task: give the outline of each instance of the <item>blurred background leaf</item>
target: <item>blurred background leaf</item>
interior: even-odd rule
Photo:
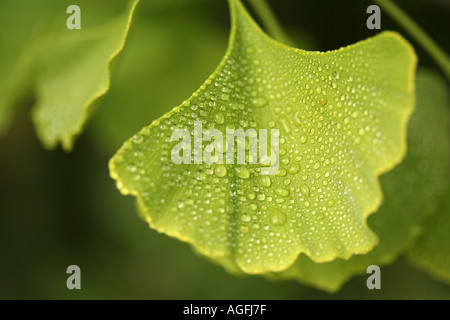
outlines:
[[[0,1],[0,134],[6,131],[13,116],[14,109],[27,100],[27,95],[30,96],[29,92],[32,80],[28,69],[31,58],[34,52],[34,42],[39,35],[50,30],[49,20],[56,14],[58,7],[53,5],[48,1],[41,2],[20,0],[16,1],[6,1]]]
[[[81,7],[81,30],[70,30],[66,27],[66,20],[69,16],[65,10],[72,3],[67,0],[58,2],[46,0],[37,2],[20,0],[0,3],[0,12],[5,18],[0,17],[2,32],[0,45],[4,48],[0,66],[0,132],[4,131],[13,113],[14,105],[33,88],[36,102],[34,113],[36,131],[45,147],[54,148],[60,141],[66,150],[71,150],[74,137],[81,131],[88,114],[89,108],[93,101],[108,90],[109,82],[109,63],[121,50],[124,44],[136,0],[92,1],[79,0],[76,4]],[[12,34],[4,31],[12,29]]]
[[[421,270],[428,272],[429,274],[450,284],[450,198],[450,189],[449,187],[443,195],[443,198],[440,204],[437,208],[435,214],[430,220],[424,229],[422,235],[412,249],[409,256],[410,261]]]
[[[56,29],[61,31],[48,34],[41,41],[32,63],[32,69],[37,103],[33,111],[33,117],[37,133],[43,144],[48,148],[55,148],[59,142],[65,150],[71,150],[75,136],[79,134],[91,111],[93,102],[108,91],[110,83],[109,64],[123,50],[137,0],[132,1],[117,1],[111,5],[107,2],[78,1],[82,12],[82,25],[82,30]]]
[[[410,261],[421,269],[436,277],[445,281],[450,284],[450,184],[446,191],[442,193],[440,201],[433,203],[426,216],[427,220],[427,224],[422,230],[422,234],[413,247],[409,255]],[[423,118],[442,107],[450,108],[450,99],[448,87],[441,79],[437,78],[431,74],[427,74],[422,83],[426,87],[426,91],[422,91],[418,87],[419,98],[428,99],[430,108],[422,116]],[[441,133],[442,139],[430,139],[425,143],[432,144],[439,143],[440,149],[445,149],[450,140],[450,130],[448,129]],[[424,162],[421,166],[431,166],[434,162]],[[443,174],[444,181],[448,184],[449,179],[447,174]],[[444,117],[448,124],[449,118],[444,116],[445,112],[441,112],[439,116]],[[433,151],[432,155],[436,161],[439,157]],[[429,124],[429,131],[433,131],[435,127]],[[450,169],[450,165],[447,165],[447,173]]]

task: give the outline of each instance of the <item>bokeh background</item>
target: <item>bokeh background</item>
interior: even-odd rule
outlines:
[[[23,98],[13,123],[0,139],[0,299],[341,299],[450,299],[450,287],[413,268],[402,258],[393,264],[382,268],[382,289],[371,291],[366,288],[367,275],[356,276],[337,293],[331,294],[290,281],[275,282],[259,277],[235,277],[194,253],[190,246],[149,229],[138,217],[133,198],[121,196],[109,176],[107,161],[127,138],[190,96],[213,71],[226,50],[229,28],[228,6],[226,0],[141,0],[125,48],[112,65],[112,81],[110,91],[96,103],[96,109],[70,154],[59,149],[48,151],[42,147],[35,134],[30,114],[34,101],[33,96]],[[342,1],[308,0],[271,0],[270,4],[297,46],[309,50],[332,50],[358,41],[379,32],[366,29],[366,9],[372,2],[364,0]],[[450,28],[450,0],[403,0],[397,2],[449,53],[450,47],[448,32]],[[440,72],[432,60],[386,15],[382,14],[382,28],[400,31],[416,48],[420,64]],[[81,290],[67,290],[66,285],[66,267],[74,263],[81,268]],[[8,29],[1,28],[0,37],[8,37]],[[66,16],[65,7],[61,7],[61,14]]]

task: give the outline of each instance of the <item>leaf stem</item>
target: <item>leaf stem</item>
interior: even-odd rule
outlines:
[[[293,46],[293,42],[282,27],[277,18],[268,4],[266,0],[249,0],[249,2],[259,17],[262,23],[269,34],[275,39],[289,46]]]
[[[437,63],[450,81],[450,58],[426,32],[396,4],[390,0],[374,0],[374,2],[378,4],[400,25],[409,33]]]

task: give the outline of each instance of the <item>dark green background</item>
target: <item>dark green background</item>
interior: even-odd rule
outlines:
[[[99,101],[97,110],[71,153],[44,150],[35,135],[30,115],[33,99],[27,99],[9,130],[0,140],[0,299],[308,299],[312,298],[335,299],[355,298],[418,299],[450,299],[450,287],[411,267],[401,258],[395,264],[382,268],[382,290],[371,291],[366,288],[366,275],[355,277],[336,294],[330,294],[291,282],[271,282],[259,277],[237,278],[195,254],[188,245],[151,230],[137,216],[133,198],[121,196],[109,176],[107,162],[121,144],[134,133],[188,97],[216,67],[226,49],[229,26],[229,15],[226,1],[197,0],[193,1],[172,1],[168,4],[154,5],[150,0],[141,0],[135,21],[123,53],[114,61],[111,91]],[[270,1],[279,18],[299,47],[310,50],[330,50],[353,43],[379,32],[366,27],[368,1],[284,0]],[[448,32],[450,28],[450,1],[445,0],[397,1],[449,53]],[[420,65],[439,70],[432,60],[386,15],[382,13],[382,28],[400,31],[412,42],[419,56]],[[82,275],[82,289],[71,291],[66,288],[66,267],[72,264],[80,265]]]

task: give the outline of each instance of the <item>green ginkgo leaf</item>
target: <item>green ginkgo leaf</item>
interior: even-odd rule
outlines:
[[[61,26],[56,33],[47,35],[40,44],[40,48],[33,60],[32,71],[36,87],[37,103],[33,113],[33,117],[38,135],[44,145],[49,148],[54,148],[60,141],[64,149],[68,150],[72,148],[74,137],[79,134],[88,116],[93,102],[108,91],[110,82],[109,67],[111,62],[123,49],[130,25],[133,13],[139,0],[121,1],[122,9],[118,13],[114,10],[105,10],[116,14],[111,17],[104,13],[105,7],[97,7],[87,2],[78,3],[82,14],[82,25],[80,30],[70,30]],[[87,20],[85,13],[93,18]],[[117,3],[111,7],[116,7]]]
[[[88,115],[93,101],[106,92],[109,87],[109,65],[112,60],[122,49],[129,29],[131,18],[138,0],[124,0],[112,2],[102,1],[79,1],[75,3],[80,7],[81,30],[68,30],[66,22],[70,15],[67,10],[73,3],[69,1],[42,0],[37,3],[23,0],[0,2],[0,134],[7,128],[20,102],[31,95],[32,87],[36,97],[37,105],[34,111],[34,120],[38,134],[44,145],[50,148],[61,142],[66,150],[71,150],[74,138],[81,130]]]
[[[409,257],[412,263],[433,276],[450,284],[450,237],[449,233],[450,227],[450,188],[448,188],[444,195],[442,203],[437,209],[436,215],[431,219],[425,229],[425,231],[411,250]]]
[[[407,155],[401,164],[393,170],[380,177],[384,198],[383,203],[377,213],[369,217],[368,222],[370,228],[379,236],[379,243],[372,251],[365,255],[354,256],[347,260],[337,259],[331,262],[319,264],[312,262],[306,255],[301,255],[293,265],[282,273],[274,274],[274,278],[294,279],[330,291],[337,291],[352,275],[365,273],[368,266],[373,265],[381,266],[391,262],[406,250],[417,237],[423,223],[424,212],[429,212],[438,195],[442,192],[448,179],[447,171],[450,164],[449,113],[445,84],[434,72],[419,70],[416,79],[416,85],[417,107],[410,120],[408,131],[408,151]],[[442,247],[435,245],[436,249]]]
[[[98,146],[109,155],[120,147],[129,137],[151,121],[160,117],[197,88],[211,72],[220,60],[226,47],[226,38],[221,25],[210,15],[198,10],[197,6],[191,5],[175,10],[170,10],[162,15],[160,11],[150,7],[145,15],[136,16],[125,48],[120,57],[120,61],[115,68],[111,83],[111,88],[102,100],[93,118],[91,128],[95,133],[94,137],[98,139]],[[139,6],[140,12],[144,9],[142,1]],[[155,5],[155,2],[145,2],[145,5]],[[172,85],[177,80],[177,87]],[[152,106],[161,106],[156,108]]]
[[[152,228],[192,244],[198,252],[221,263],[234,264],[245,273],[262,273],[285,270],[302,252],[318,263],[370,251],[377,242],[376,235],[367,227],[366,218],[380,206],[382,197],[378,176],[400,162],[406,151],[406,128],[414,103],[414,76],[416,57],[408,43],[398,34],[387,32],[373,38],[339,50],[324,53],[303,51],[285,46],[271,39],[261,31],[238,0],[230,0],[232,26],[228,50],[220,65],[205,83],[184,103],[143,129],[126,143],[110,161],[110,172],[122,193],[136,196],[140,212]],[[248,149],[244,158],[229,142],[224,146],[217,131],[225,136],[227,130],[240,129],[249,134],[248,143],[240,142],[241,150]],[[259,154],[254,158],[252,150],[255,141],[259,141]],[[195,130],[206,135],[204,146]],[[217,140],[206,142],[209,134],[213,134]],[[262,147],[270,139],[269,148]]]
[[[50,17],[54,16],[57,11],[56,7],[51,5],[48,1],[29,1],[18,0],[14,1],[1,1],[0,4],[0,134],[4,132],[8,127],[19,102],[25,96],[31,85],[31,78],[29,74],[29,64],[35,48],[35,42],[36,38],[40,33],[47,32],[49,28],[48,23]],[[63,13],[65,8],[62,8]]]

